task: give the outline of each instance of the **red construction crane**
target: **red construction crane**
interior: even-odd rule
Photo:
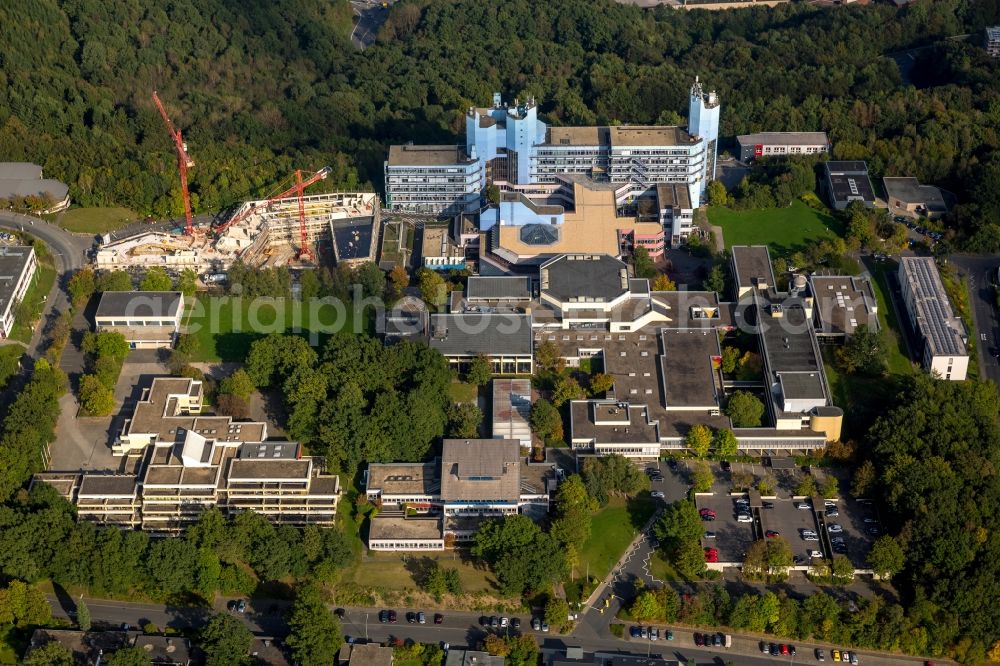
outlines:
[[[187,147],[182,138],[181,131],[175,128],[158,96],[155,90],[152,95],[153,100],[175,145],[178,159],[178,166],[185,216],[185,235],[193,235],[193,221],[188,186],[187,169],[193,167],[194,163],[187,153]]]
[[[275,202],[296,196],[298,200],[298,209],[300,233],[300,241],[299,258],[312,258],[312,253],[308,246],[305,222],[305,210],[303,198],[304,189],[318,181],[327,178],[332,171],[331,167],[325,167],[307,178],[303,179],[301,170],[297,170],[294,175],[295,182],[293,186],[286,190],[265,200],[262,204],[249,206],[216,228],[216,234],[220,234],[233,225],[245,219],[261,208],[266,209]]]

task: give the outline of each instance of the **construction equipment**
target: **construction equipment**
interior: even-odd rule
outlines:
[[[187,169],[193,167],[194,163],[187,153],[187,146],[182,137],[181,131],[175,128],[158,96],[157,92],[153,91],[152,98],[175,145],[178,159],[178,166],[185,216],[185,235],[193,236],[193,221],[188,186]]]
[[[292,187],[274,196],[270,197],[261,203],[249,205],[239,211],[235,215],[215,229],[217,235],[221,234],[231,226],[244,220],[253,214],[267,209],[272,204],[278,201],[296,196],[298,200],[298,205],[300,229],[300,258],[311,258],[312,254],[308,247],[305,220],[305,211],[303,199],[303,190],[318,181],[327,178],[332,171],[331,167],[324,167],[309,177],[303,180],[301,171],[297,170],[294,175],[295,182]]]

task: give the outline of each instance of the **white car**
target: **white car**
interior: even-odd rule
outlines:
[[[806,541],[817,541],[819,540],[818,536],[815,532],[809,531],[803,531],[801,534],[801,538]]]
[[[747,513],[739,513],[736,518],[738,523],[749,523],[753,521],[753,519],[751,515]]]
[[[834,533],[840,533],[844,531],[841,525],[836,523],[831,523],[833,524],[829,524],[827,528],[829,532]]]
[[[651,492],[651,497],[656,498],[665,498],[665,494],[663,492],[659,491],[655,491]]]
[[[859,662],[859,660],[857,654],[852,651],[852,652],[848,653],[850,654],[850,663],[854,666],[858,666]]]
[[[808,503],[804,502],[799,502],[794,506],[798,509],[803,510],[811,510],[812,506]]]
[[[821,558],[823,557],[823,553],[821,551],[817,550],[808,550],[807,553],[808,557],[813,558]]]

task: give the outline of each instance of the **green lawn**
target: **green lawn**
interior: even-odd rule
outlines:
[[[457,403],[468,403],[466,402],[476,403],[478,396],[478,387],[474,384],[458,381],[453,381],[449,387],[449,393],[451,400]]]
[[[878,316],[879,324],[886,333],[889,344],[888,358],[889,373],[902,375],[914,373],[914,366],[906,354],[906,347],[902,338],[901,327],[891,303],[887,272],[889,270],[884,263],[879,262],[873,274],[874,278],[873,285],[878,307]]]
[[[26,350],[21,346],[16,344],[0,345],[0,392],[4,389],[11,377],[18,373],[20,360]]]
[[[738,245],[766,244],[775,251],[773,258],[803,249],[806,241],[817,238],[838,236],[843,234],[842,224],[829,214],[811,208],[797,199],[788,207],[782,208],[751,210],[735,210],[713,206],[707,209],[709,222],[722,228],[726,249]]]
[[[310,312],[310,304],[290,299],[242,299],[225,296],[198,296],[185,315],[186,330],[199,338],[200,348],[196,362],[244,361],[253,341],[274,332],[298,332],[320,346],[326,337],[337,331],[359,331],[367,328],[365,317],[358,318],[349,308],[340,312],[333,305],[324,305]]]
[[[11,330],[10,338],[28,344],[31,338],[35,326],[38,321],[48,295],[52,288],[56,279],[56,272],[52,264],[52,260],[46,251],[39,251],[36,246],[39,263],[32,284],[28,289],[22,302],[27,305],[27,311],[31,318],[16,317],[15,322]],[[19,305],[18,312],[23,310]]]
[[[583,544],[575,574],[579,576],[588,575],[592,578],[603,579],[615,564],[655,510],[655,505],[648,493],[643,493],[640,497],[626,501],[623,497],[615,497],[592,518],[591,537]]]
[[[75,208],[67,211],[56,217],[56,224],[72,232],[96,234],[103,234],[121,228],[130,222],[135,221],[138,217],[134,212],[125,208],[112,207],[108,208]]]
[[[365,588],[379,588],[398,591],[418,588],[411,571],[404,559],[428,558],[439,561],[444,568],[458,569],[464,593],[473,594],[481,592],[495,593],[496,581],[486,567],[476,567],[468,561],[463,561],[460,555],[453,551],[429,553],[370,553],[365,560],[361,561],[343,572],[339,581],[346,583],[354,583]]]

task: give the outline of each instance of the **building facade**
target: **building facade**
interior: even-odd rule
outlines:
[[[0,246],[0,339],[5,339],[9,336],[14,325],[17,306],[24,298],[34,278],[37,268],[37,259],[34,249],[29,246]]]
[[[824,154],[830,153],[830,142],[825,132],[762,132],[746,135],[736,136],[740,149],[740,160],[744,162],[775,156],[794,156]]]
[[[861,202],[867,209],[875,206],[876,196],[869,175],[866,163],[862,161],[831,161],[824,164],[822,188],[828,200],[829,205],[836,210],[845,210],[852,202]]]
[[[994,58],[1000,58],[1000,25],[996,26],[990,26],[985,29],[985,48],[988,55]]]
[[[184,309],[184,298],[182,292],[120,292],[108,291],[102,293],[94,317],[96,332],[117,332],[123,335],[132,349],[168,348],[172,346],[180,332]]]
[[[486,184],[486,176],[482,162],[474,152],[468,152],[460,146],[427,145],[421,146],[407,144],[391,146],[384,166],[386,205],[389,210],[436,215],[453,215],[476,212],[480,207],[481,193]]]
[[[901,257],[898,272],[898,279],[910,322],[922,339],[922,364],[924,368],[943,379],[960,381],[966,379],[969,361],[966,332],[961,319],[954,314],[934,259],[930,257]]]

